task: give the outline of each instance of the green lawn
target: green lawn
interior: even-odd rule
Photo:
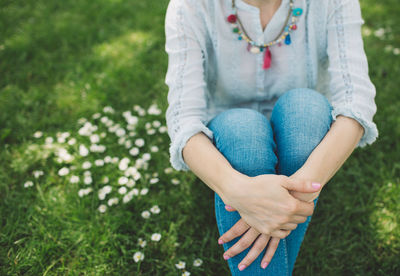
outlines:
[[[223,249],[217,243],[218,233],[215,221],[212,191],[191,173],[170,171],[168,151],[169,138],[165,130],[165,117],[167,88],[164,82],[168,59],[164,50],[164,18],[168,1],[108,0],[86,1],[2,0],[0,6],[0,275],[179,275],[188,270],[193,275],[229,275],[228,267],[222,257]],[[374,118],[379,130],[379,139],[371,146],[356,150],[322,192],[295,267],[295,275],[400,275],[400,144],[400,54],[400,17],[400,5],[397,0],[361,0],[364,22],[363,31],[371,78],[376,87],[378,112]],[[135,262],[133,256],[139,251],[145,255],[142,261]],[[186,263],[184,271],[175,266],[180,260]],[[103,149],[90,148],[91,143],[105,145]],[[154,233],[162,234],[159,241],[150,239]],[[136,182],[126,183],[125,175],[132,179],[137,176]],[[193,264],[198,257],[204,262],[199,266]],[[135,160],[139,163],[139,173],[134,171]],[[137,239],[146,240],[146,245],[141,247]],[[90,162],[91,168],[82,168],[85,161]],[[127,121],[137,119],[137,123],[128,125]],[[136,153],[129,151],[133,146],[138,148]],[[86,156],[85,148],[91,150]]]

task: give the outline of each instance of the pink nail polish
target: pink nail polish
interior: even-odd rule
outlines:
[[[264,270],[268,265],[270,263],[266,262],[263,262],[261,266]]]
[[[227,260],[231,257],[229,256],[224,254],[223,257],[226,261]]]
[[[312,185],[313,188],[318,189],[321,187],[321,184],[316,182],[313,182]]]
[[[246,267],[247,266],[243,264],[239,266],[239,270],[241,271],[245,269]]]
[[[223,244],[224,243],[222,239],[219,239],[218,242],[218,244]]]
[[[232,210],[232,207],[228,205],[225,205],[225,209],[230,210]]]

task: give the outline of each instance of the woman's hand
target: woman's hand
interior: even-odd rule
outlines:
[[[261,266],[264,270],[272,259],[279,244],[280,239],[263,234],[252,228],[241,218],[232,228],[221,236],[218,241],[221,244],[232,240],[240,236],[244,233],[243,237],[225,252],[223,257],[226,260],[240,253],[251,245],[254,244],[250,250],[243,260],[238,265],[239,270],[243,270],[247,267],[255,260],[268,244],[268,247],[264,256],[261,262]],[[225,208],[229,211],[236,211],[233,209]],[[287,235],[289,235],[291,231],[287,231]]]
[[[272,259],[279,244],[280,238],[273,237],[263,234],[252,228],[241,218],[233,227],[222,235],[218,240],[219,244],[222,244],[230,241],[242,235],[244,236],[224,253],[224,259],[226,260],[240,253],[251,245],[254,244],[244,259],[238,265],[239,269],[242,270],[250,265],[259,255],[264,249],[268,245],[266,252],[261,262],[261,267],[265,269]],[[302,193],[293,191],[289,191],[293,196],[300,200],[310,202],[317,198],[320,193],[320,191],[313,193]],[[298,173],[293,174],[290,178],[307,179],[299,170]],[[235,209],[228,205],[224,205],[227,211],[236,211]],[[286,229],[286,237],[290,234],[291,231],[298,227],[296,225],[292,230]]]
[[[225,204],[229,205],[236,209],[246,223],[260,233],[270,236],[280,238],[286,238],[287,232],[280,229],[294,229],[297,224],[305,222],[308,216],[312,215],[314,207],[313,202],[304,202],[297,199],[289,193],[289,190],[304,193],[313,193],[319,191],[322,186],[313,184],[308,180],[292,178],[282,175],[269,174],[259,175],[260,176],[242,178],[242,181],[236,182],[231,184],[228,191],[225,191],[221,197]]]

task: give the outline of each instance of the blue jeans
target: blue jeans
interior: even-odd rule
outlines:
[[[326,97],[317,91],[306,88],[301,88],[287,91],[277,99],[273,108],[270,120],[260,112],[249,108],[231,108],[216,115],[207,125],[214,133],[213,143],[236,170],[249,176],[255,176],[263,174],[277,174],[289,176],[296,172],[305,162],[313,150],[321,141],[329,130],[332,122],[331,113],[332,107]],[[266,247],[253,263],[242,271],[238,270],[238,265],[250,250],[251,246],[239,254],[229,259],[228,263],[232,275],[249,275],[253,276],[260,275],[291,275],[302,242],[311,217],[310,215],[305,222],[300,224],[286,238],[281,239],[275,254],[266,269],[261,268],[261,261],[265,253]],[[219,195],[215,192],[215,212],[217,224],[220,235],[227,231],[241,218],[238,212],[229,212],[224,209],[225,205]],[[223,245],[225,252],[242,237],[238,237]],[[316,205],[318,198],[314,200],[314,207]]]

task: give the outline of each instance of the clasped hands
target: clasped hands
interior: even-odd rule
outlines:
[[[243,235],[237,243],[236,243],[224,253],[224,259],[226,260],[238,254],[253,244],[252,247],[244,259],[238,265],[239,270],[242,270],[249,266],[259,255],[268,244],[268,247],[261,263],[261,267],[265,269],[271,260],[279,244],[280,239],[287,237],[292,230],[296,229],[297,225],[306,221],[308,216],[313,215],[314,205],[313,200],[318,197],[322,185],[305,179],[295,174],[289,177],[284,175],[266,174],[253,177],[244,176],[241,180],[229,186],[229,191],[224,192],[222,199],[226,205],[225,207],[227,211],[238,211],[242,218],[230,229],[226,232],[218,239],[218,243],[221,244],[228,242],[239,236]]]

